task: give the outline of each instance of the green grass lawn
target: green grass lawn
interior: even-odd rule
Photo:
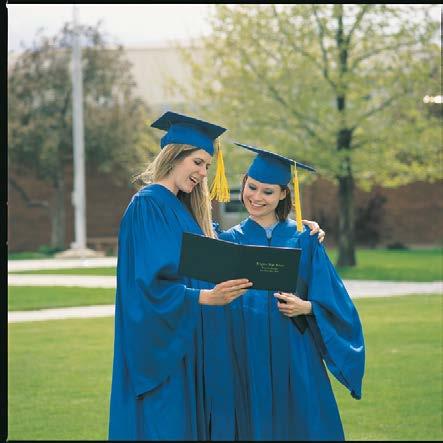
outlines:
[[[16,286],[8,286],[8,311],[40,309],[62,307],[107,304],[113,304],[115,301],[115,289],[107,288],[57,287],[33,286],[34,287]]]
[[[8,260],[20,260],[39,259],[44,259],[53,258],[53,254],[49,254],[44,252],[34,251],[26,251],[22,252],[18,252],[8,253]]]
[[[342,267],[337,269],[342,279],[380,280],[401,281],[432,281],[443,280],[443,249],[439,249],[395,250],[376,250],[374,249],[358,250],[356,255],[357,265],[355,268]],[[332,262],[335,263],[337,253],[336,249],[328,252]]]
[[[8,325],[8,440],[107,440],[107,425],[109,410],[109,396],[112,366],[113,326],[113,317],[95,319],[73,320],[61,320],[46,322],[34,322]]]
[[[362,400],[354,400],[343,386],[332,379],[345,431],[347,440],[442,440],[443,436],[441,420],[442,412],[442,391],[441,368],[442,362],[441,329],[442,296],[419,295],[387,298],[359,299],[355,301],[364,327],[367,358]],[[105,440],[107,436],[113,345],[113,317],[106,318],[10,324],[8,335],[8,392],[9,440],[31,440],[48,439]]]
[[[442,417],[442,306],[443,297],[439,295],[417,295],[415,296],[391,297],[380,299],[359,299],[354,301],[359,311],[364,330],[366,349],[366,366],[362,400],[354,400],[334,379],[333,384],[347,438],[353,440],[443,440]]]
[[[432,281],[443,280],[443,249],[438,249],[397,250],[375,249],[358,249],[356,253],[357,263],[357,267],[353,268],[342,267],[338,269],[340,276],[344,279],[380,280],[397,281]],[[116,271],[114,267],[105,267],[101,268],[52,269],[28,271],[20,271],[14,273],[37,274],[94,275],[115,275]],[[337,256],[337,251],[331,248],[328,253],[334,264]]]

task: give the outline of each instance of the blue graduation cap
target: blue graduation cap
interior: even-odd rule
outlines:
[[[258,154],[250,166],[247,174],[254,179],[261,182],[271,184],[278,184],[284,186],[288,184],[291,178],[291,166],[294,166],[315,172],[315,169],[312,167],[275,153],[253,146],[245,144],[234,142],[235,144]]]
[[[171,143],[184,144],[188,144],[204,150],[212,156],[214,153],[214,140],[227,130],[223,127],[198,119],[170,111],[166,111],[161,117],[151,124],[152,127],[167,131],[165,135],[161,138],[160,144],[161,148]]]
[[[162,149],[167,145],[173,143],[190,145],[204,150],[213,156],[214,152],[214,141],[216,141],[217,149],[217,160],[216,173],[211,187],[210,194],[211,199],[216,199],[221,202],[228,202],[230,199],[230,192],[225,174],[223,158],[218,137],[226,131],[226,128],[201,120],[195,118],[170,111],[166,111],[161,117],[151,124],[152,127],[166,131],[166,134],[161,138],[160,145]]]
[[[291,174],[293,179],[294,195],[294,199],[293,203],[295,211],[297,224],[297,230],[301,232],[303,231],[301,212],[300,196],[297,173],[297,168],[300,168],[315,172],[314,168],[310,166],[285,157],[281,155],[250,145],[234,142],[237,145],[258,154],[251,164],[247,172],[248,176],[263,183],[273,184],[287,186],[291,179]]]

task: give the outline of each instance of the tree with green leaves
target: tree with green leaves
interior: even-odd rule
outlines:
[[[50,38],[38,35],[33,45],[20,54],[8,72],[8,160],[10,169],[15,171],[14,177],[9,176],[9,185],[15,188],[27,202],[29,206],[46,206],[50,212],[51,228],[51,247],[61,249],[65,246],[65,203],[66,183],[66,166],[73,162],[71,51],[73,36],[72,24],[67,23],[58,34]],[[79,27],[82,49],[83,90],[86,170],[90,173],[97,171],[110,173],[117,182],[134,174],[137,166],[146,162],[151,139],[145,124],[149,111],[146,105],[134,95],[135,84],[130,71],[130,66],[121,46],[110,46],[99,25]],[[20,185],[20,174],[32,174],[52,186],[54,198],[50,201],[37,201]]]
[[[194,60],[190,51],[185,52],[193,71],[193,84],[187,90],[192,102],[200,104],[202,113],[230,129],[231,137],[247,143],[272,149],[282,154],[313,165],[321,175],[337,184],[339,208],[338,245],[338,266],[355,266],[355,222],[354,191],[357,184],[366,190],[375,185],[396,186],[420,180],[432,181],[441,178],[440,157],[441,141],[438,121],[428,113],[422,98],[427,94],[438,94],[440,90],[440,49],[436,37],[440,25],[428,15],[430,6],[375,4],[299,4],[287,5],[265,4],[217,5],[211,20],[213,32],[203,40],[203,59]],[[233,169],[238,168],[239,161],[231,162]]]

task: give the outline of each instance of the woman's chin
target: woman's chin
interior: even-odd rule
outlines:
[[[193,191],[194,187],[193,185],[188,185],[190,186],[184,186],[179,188],[180,191],[184,193],[189,194]]]
[[[248,213],[253,216],[261,216],[265,213],[264,212],[262,208],[256,208],[249,206],[247,209]]]

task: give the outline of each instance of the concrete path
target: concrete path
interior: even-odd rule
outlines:
[[[372,281],[360,280],[344,280],[345,287],[352,298],[373,297],[381,297],[414,294],[443,294],[443,281],[419,283],[413,282]],[[62,275],[28,274],[8,274],[8,286],[60,286],[102,288],[116,288],[116,276]],[[89,306],[49,309],[33,311],[18,311],[8,312],[8,323],[31,321],[43,321],[56,319],[101,317],[114,315],[114,305]],[[77,259],[8,260],[8,272],[44,269],[59,269],[89,267],[115,267],[117,263],[117,257],[105,257],[101,258]]]
[[[114,315],[115,305],[95,305],[93,306],[73,307],[45,309],[34,311],[14,311],[8,312],[8,323],[55,320],[63,319],[78,318],[108,317]]]
[[[45,259],[23,260],[8,260],[8,272],[31,270],[48,269],[62,269],[71,268],[94,267],[115,267],[117,263],[117,257],[104,257],[100,258],[74,259]]]
[[[371,297],[410,294],[431,293],[443,293],[443,281],[429,282],[403,282],[381,281],[353,280],[344,280],[345,286],[351,297]],[[116,276],[63,275],[33,274],[8,274],[8,285],[15,286],[70,286],[96,288],[116,288]]]
[[[351,298],[374,297],[381,297],[397,295],[424,294],[443,294],[443,281],[429,282],[403,282],[381,281],[351,280],[343,280],[344,284]]]
[[[70,275],[45,274],[8,274],[8,286],[68,286],[96,288],[116,288],[116,276]]]
[[[344,283],[351,298],[376,297],[415,294],[443,294],[443,281],[425,283],[409,282],[389,282],[379,281],[345,280]],[[68,286],[106,288],[115,288],[115,276],[86,276],[64,275],[19,275],[8,274],[8,285],[31,286]],[[8,323],[31,321],[42,321],[58,319],[102,317],[114,315],[114,305],[100,305],[93,306],[47,309],[35,311],[16,311],[8,312]]]

